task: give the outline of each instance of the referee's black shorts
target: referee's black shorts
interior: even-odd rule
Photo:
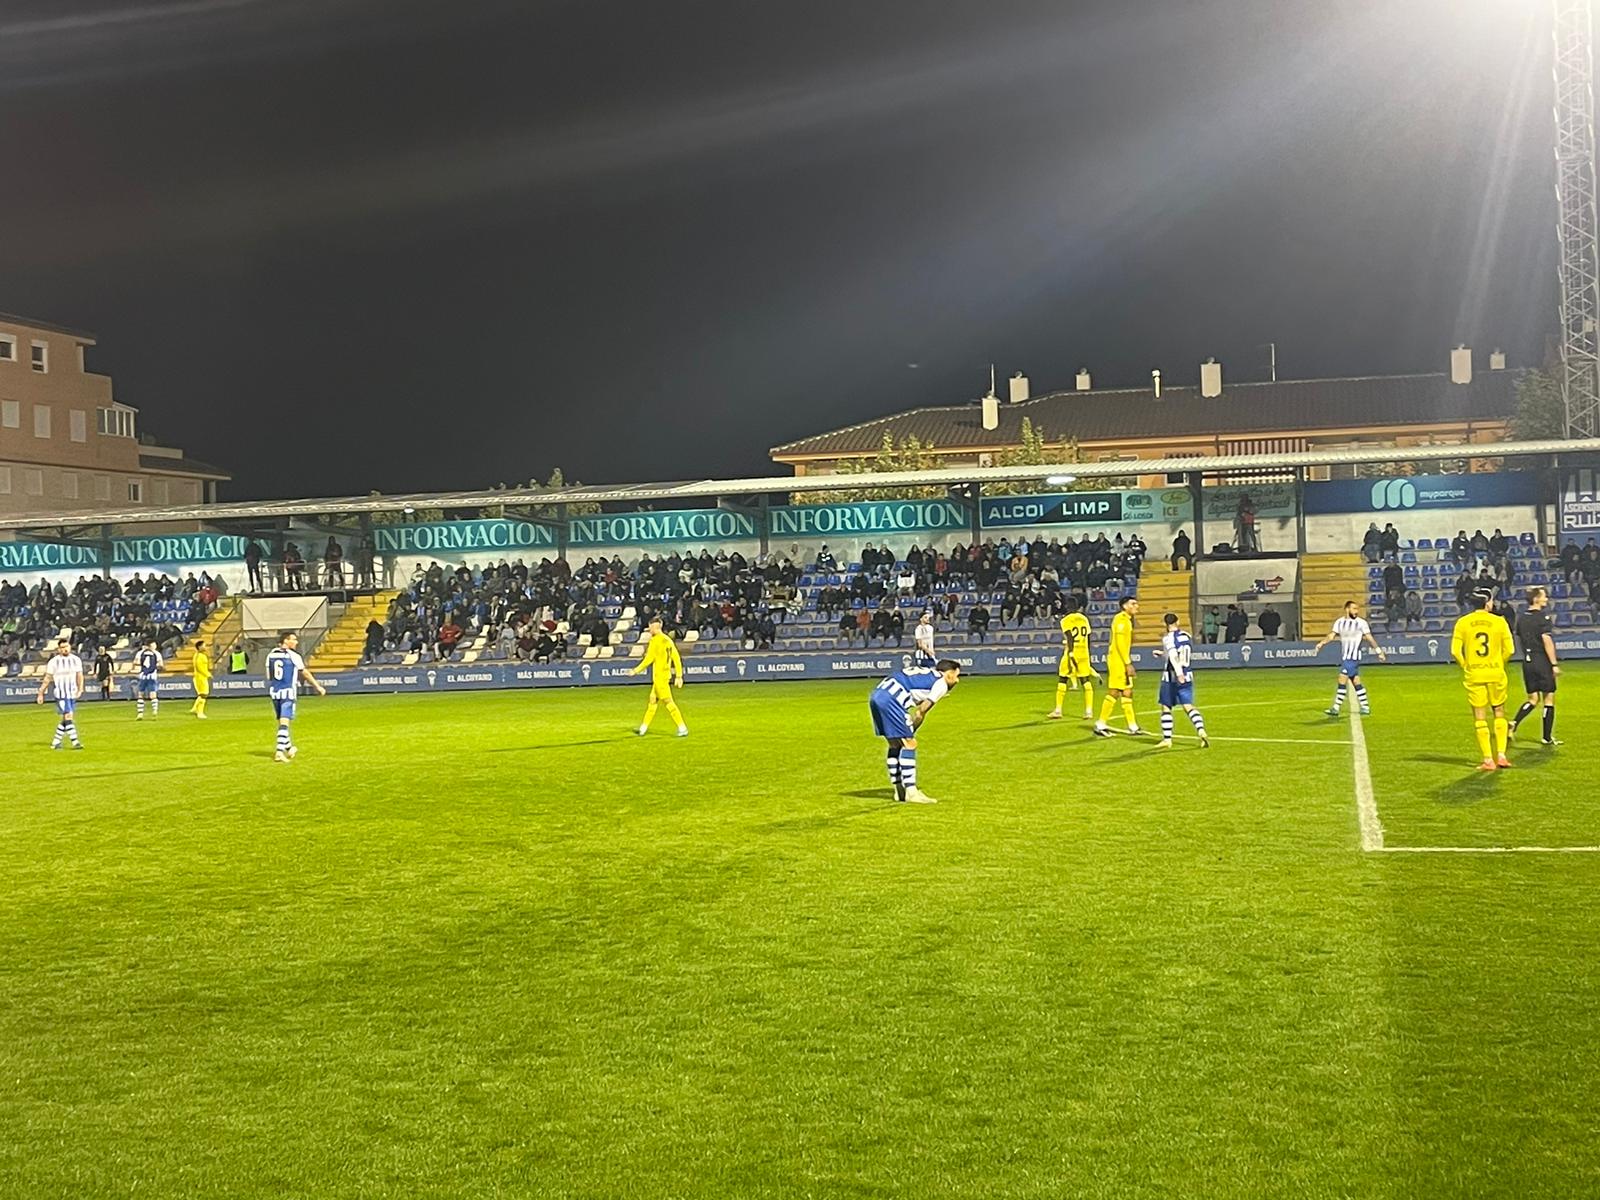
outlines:
[[[1523,664],[1523,678],[1525,691],[1530,694],[1551,694],[1557,691],[1557,681],[1552,667],[1548,664]]]

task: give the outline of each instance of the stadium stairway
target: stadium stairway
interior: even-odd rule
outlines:
[[[1306,555],[1301,559],[1301,634],[1306,637],[1320,637],[1343,612],[1344,604],[1350,600],[1364,601],[1367,593],[1367,564],[1359,552]]]
[[[330,627],[317,646],[308,665],[315,671],[334,671],[354,668],[359,665],[365,645],[365,633],[368,623],[374,618],[381,622],[386,618],[391,603],[400,593],[394,590],[384,590],[369,596],[359,596],[346,605],[335,623]]]
[[[165,671],[186,675],[192,672],[195,640],[204,640],[208,646],[215,669],[220,673],[222,669],[215,666],[220,655],[226,652],[227,646],[218,651],[219,631],[235,614],[241,600],[235,597],[225,597],[218,600],[213,610],[165,664]]]
[[[1159,645],[1164,631],[1161,618],[1166,611],[1178,614],[1187,622],[1192,618],[1194,599],[1194,582],[1192,569],[1173,570],[1169,562],[1157,559],[1144,562],[1138,581],[1137,594],[1140,604],[1140,615],[1135,624],[1135,637],[1138,644]]]

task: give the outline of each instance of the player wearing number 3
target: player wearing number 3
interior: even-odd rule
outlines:
[[[1454,628],[1451,644],[1452,657],[1462,667],[1468,699],[1473,712],[1475,734],[1482,757],[1478,770],[1489,771],[1512,766],[1506,755],[1509,728],[1504,711],[1508,688],[1505,665],[1515,652],[1512,637],[1505,620],[1490,610],[1491,597],[1486,591],[1473,593],[1474,610],[1459,619]],[[1491,709],[1494,717],[1492,745],[1488,716]]]

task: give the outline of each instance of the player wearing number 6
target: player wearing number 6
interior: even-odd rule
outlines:
[[[1482,757],[1478,770],[1489,771],[1512,766],[1506,755],[1509,728],[1504,711],[1508,688],[1505,665],[1515,651],[1509,627],[1503,619],[1490,610],[1491,595],[1481,591],[1472,595],[1474,610],[1459,619],[1454,628],[1451,644],[1452,657],[1462,667],[1467,695],[1473,713],[1475,734]],[[1488,716],[1492,709],[1494,719],[1492,745]]]

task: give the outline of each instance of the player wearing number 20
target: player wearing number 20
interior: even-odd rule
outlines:
[[[1515,652],[1509,625],[1489,609],[1491,598],[1487,592],[1475,592],[1472,599],[1474,610],[1459,619],[1454,628],[1451,645],[1452,656],[1464,672],[1464,683],[1474,719],[1474,730],[1482,758],[1479,769],[1489,771],[1512,766],[1506,755],[1509,726],[1504,713],[1508,687],[1505,665]],[[1489,718],[1491,710],[1494,716],[1492,745]]]
[[[1188,715],[1202,748],[1210,747],[1203,717],[1194,704],[1194,680],[1191,665],[1191,636],[1181,628],[1178,616],[1172,612],[1164,615],[1163,647],[1165,662],[1159,693],[1161,732],[1160,748],[1171,748],[1174,724],[1173,709],[1182,707]]]

